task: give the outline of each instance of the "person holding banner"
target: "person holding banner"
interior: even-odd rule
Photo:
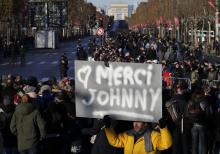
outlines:
[[[108,140],[111,145],[118,148],[124,148],[124,154],[156,154],[157,151],[165,150],[171,147],[172,145],[172,139],[171,135],[169,131],[166,127],[166,123],[164,119],[159,120],[159,126],[157,126],[160,131],[160,132],[153,130],[150,124],[151,123],[141,122],[133,122],[133,129],[117,135],[116,134],[112,126],[111,128],[108,121],[109,118],[105,116],[104,118],[104,122],[107,123],[105,127],[105,132]]]

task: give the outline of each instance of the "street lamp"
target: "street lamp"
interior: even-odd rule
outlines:
[[[10,19],[8,17],[6,23],[7,21],[7,45],[9,45],[10,41]]]

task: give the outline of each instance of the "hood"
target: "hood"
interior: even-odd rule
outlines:
[[[27,115],[33,112],[35,108],[34,107],[32,104],[28,103],[22,103],[18,105],[16,110],[19,114],[23,115]]]

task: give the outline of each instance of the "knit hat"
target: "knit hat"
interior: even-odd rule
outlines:
[[[30,86],[28,85],[24,87],[23,90],[26,94],[31,92],[35,92],[36,88],[32,86]]]
[[[51,91],[51,87],[48,85],[43,85],[40,90],[39,94],[41,94],[45,91]]]
[[[30,92],[26,94],[31,98],[37,98],[37,96],[36,92]]]

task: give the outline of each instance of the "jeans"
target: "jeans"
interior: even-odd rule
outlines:
[[[29,149],[22,151],[20,151],[20,154],[38,154],[38,146],[36,145],[34,146]]]
[[[192,154],[189,151],[189,144],[190,144],[188,140],[190,135],[189,131],[187,131],[191,129],[185,126],[188,126],[186,125],[184,126],[184,130],[183,134],[181,131],[181,127],[180,125],[176,125],[176,127],[174,131],[173,132],[173,143],[172,154]]]
[[[17,150],[14,148],[3,148],[2,154],[18,154]]]
[[[207,146],[206,139],[207,139],[206,137],[205,130],[204,126],[196,124],[195,123],[191,130],[192,138],[192,154],[207,154]]]

